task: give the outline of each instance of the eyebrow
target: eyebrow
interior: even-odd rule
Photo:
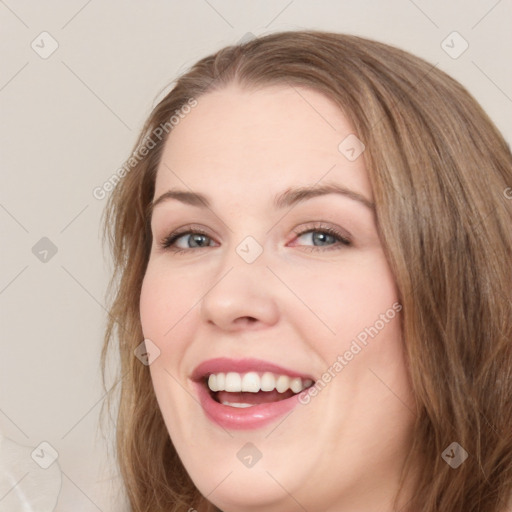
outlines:
[[[315,197],[331,194],[338,194],[349,198],[362,204],[368,208],[373,212],[375,209],[375,204],[359,193],[334,183],[330,183],[319,186],[315,186],[290,188],[275,197],[273,202],[274,208],[279,209],[295,205],[299,203]],[[173,199],[189,205],[201,208],[211,208],[211,202],[208,197],[200,193],[190,191],[175,189],[171,189],[161,195],[150,204],[150,213],[158,205],[166,201]]]

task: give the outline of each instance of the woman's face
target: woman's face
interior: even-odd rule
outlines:
[[[152,221],[153,245],[142,288],[140,310],[144,336],[161,351],[149,368],[159,406],[173,443],[188,473],[202,494],[226,512],[242,510],[290,511],[313,510],[386,510],[395,492],[413,419],[413,401],[404,360],[396,286],[380,242],[372,206],[373,196],[360,145],[348,120],[328,98],[309,89],[278,86],[251,91],[232,85],[198,98],[198,104],[175,126],[168,139],[157,174]],[[316,381],[309,391],[296,392]]]

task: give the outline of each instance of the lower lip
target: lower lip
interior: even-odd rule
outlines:
[[[299,393],[289,398],[275,402],[266,403],[244,408],[238,408],[224,405],[214,400],[206,386],[201,383],[195,383],[197,387],[199,399],[206,416],[212,421],[224,428],[229,429],[257,429],[273,422],[290,411],[299,404]]]

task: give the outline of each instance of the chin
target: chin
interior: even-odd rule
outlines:
[[[297,474],[297,468],[289,467],[283,468],[282,464],[287,461],[275,453],[275,461],[265,455],[251,467],[246,467],[237,456],[237,452],[241,451],[240,446],[244,446],[247,441],[240,439],[231,439],[234,449],[226,449],[223,454],[217,453],[205,458],[195,455],[193,465],[186,468],[195,485],[204,496],[224,512],[260,511],[271,512],[303,512],[303,508],[298,505],[289,495],[305,494],[303,485],[297,482],[302,481],[301,476]],[[201,466],[197,465],[196,460],[201,460]],[[244,451],[239,457],[243,459]],[[285,475],[286,479],[279,476]],[[308,481],[304,476],[304,482]]]
[[[255,468],[244,472],[234,471],[223,480],[219,474],[212,474],[212,478],[203,480],[206,488],[198,487],[202,494],[224,512],[246,512],[253,511],[278,512],[303,512],[303,508],[298,506],[288,495],[284,490],[264,469],[254,472]]]

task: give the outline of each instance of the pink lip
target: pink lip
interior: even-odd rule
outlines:
[[[203,377],[212,373],[233,371],[240,373],[251,371],[263,372],[267,371],[282,375],[293,377],[311,378],[314,382],[314,378],[261,360],[251,359],[236,360],[224,358],[218,358],[203,362],[195,369],[191,377],[194,382],[200,402],[206,415],[210,420],[227,429],[256,429],[271,423],[291,410],[299,404],[300,393],[286,399],[245,408],[237,408],[221,404],[213,399]]]
[[[226,429],[254,429],[262,427],[274,421],[281,416],[285,414],[299,404],[299,394],[277,402],[267,403],[245,408],[237,408],[221,404],[214,400],[211,395],[207,386],[200,382],[196,382],[195,384],[200,402],[207,417],[214,422]]]
[[[196,367],[191,376],[191,380],[198,381],[212,373],[229,372],[246,373],[251,371],[262,372],[270,372],[281,375],[286,375],[292,377],[300,377],[307,379],[316,380],[314,377],[294,371],[266,361],[258,359],[246,358],[242,359],[214,358],[203,362]]]

